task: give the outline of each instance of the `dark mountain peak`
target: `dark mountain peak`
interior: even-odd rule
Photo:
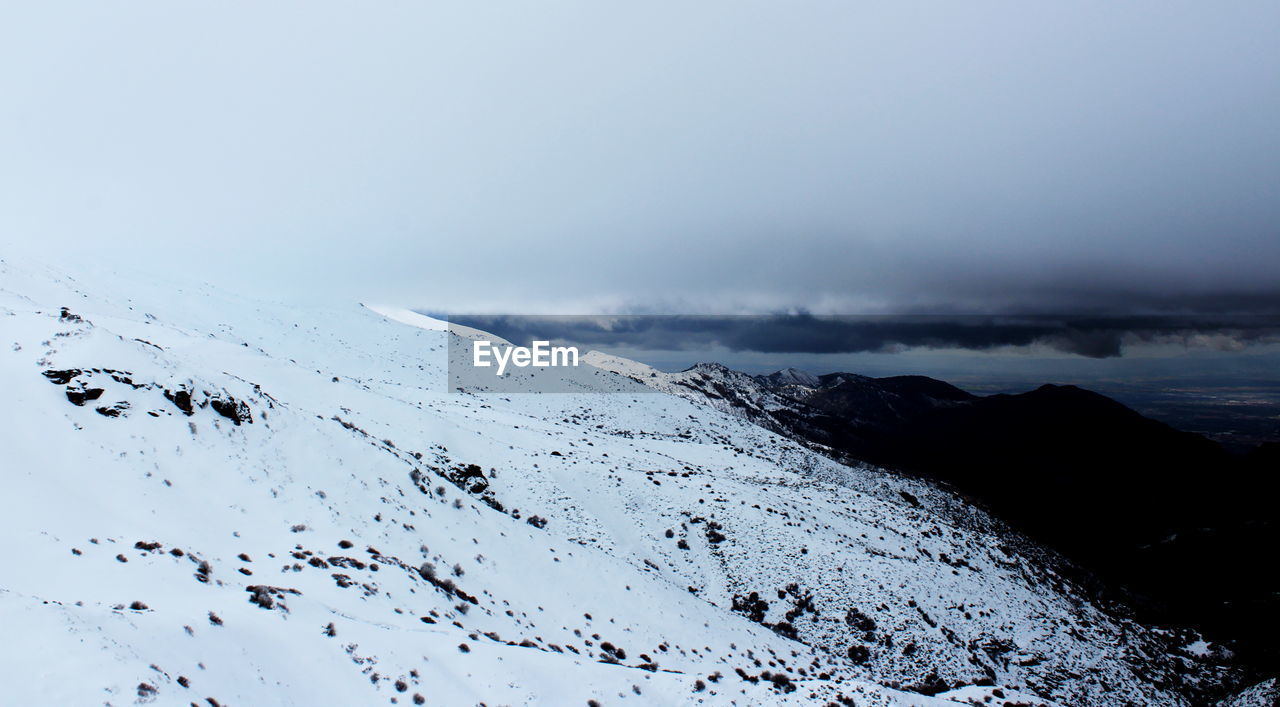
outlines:
[[[977,397],[947,382],[921,375],[903,375],[872,379],[878,384],[885,389],[901,394],[915,393],[940,400],[959,401],[973,400]]]
[[[824,387],[834,387],[846,383],[860,383],[874,379],[863,375],[845,372],[836,372],[819,376],[819,379]]]
[[[1100,393],[1073,385],[1045,384],[1033,390],[1019,394],[990,396],[990,399],[1015,399],[1025,406],[1054,410],[1058,416],[1122,416],[1146,421],[1157,424],[1116,400]]]
[[[1070,384],[1061,384],[1045,383],[1034,390],[1029,392],[1061,393],[1072,394],[1077,394],[1081,393],[1085,394],[1098,395],[1092,391]]]

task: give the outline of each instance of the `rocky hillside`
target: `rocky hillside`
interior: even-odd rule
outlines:
[[[870,467],[843,465],[734,415],[672,395],[655,395],[630,378],[593,367],[543,373],[576,377],[576,394],[494,395],[444,389],[448,333],[438,322],[403,311],[263,303],[182,281],[58,272],[27,263],[0,260],[0,371],[6,408],[0,530],[8,541],[0,585],[5,704],[646,704],[1043,705],[1191,704],[1236,678],[1195,634],[1151,628],[1089,598],[1063,562],[945,489]]]
[[[754,377],[716,364],[700,364],[675,374],[594,353],[591,361],[653,387],[739,416],[849,464],[866,461],[955,488],[1002,519],[1073,559],[1101,581],[1095,587],[1139,608],[1146,620],[1194,627],[1229,645],[1238,658],[1258,675],[1274,675],[1280,661],[1273,636],[1280,630],[1280,610],[1269,566],[1261,561],[1280,540],[1272,502],[1280,486],[1275,454],[1266,445],[1245,456],[1231,453],[1209,439],[1151,420],[1105,396],[1070,385],[1044,385],[1027,393],[978,396],[926,376],[869,377],[848,373],[816,375],[791,369]]]

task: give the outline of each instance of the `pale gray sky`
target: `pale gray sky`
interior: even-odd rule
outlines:
[[[1189,307],[1276,308],[1280,295],[1280,2],[711,2],[691,3],[173,2],[129,2],[8,3],[0,12],[0,242],[13,249],[45,248],[61,257],[132,260],[141,267],[182,268],[214,281],[310,297],[349,296],[441,311],[764,311],[793,307],[832,312],[954,308],[967,310]]]

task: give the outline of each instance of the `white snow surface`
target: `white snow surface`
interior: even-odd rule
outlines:
[[[1013,701],[1058,705],[1185,704],[1180,684],[1218,679],[1213,668],[1176,649],[1196,638],[1149,629],[1089,601],[1053,558],[946,491],[874,469],[842,466],[732,415],[672,395],[638,394],[640,384],[608,372],[605,393],[494,396],[444,391],[446,336],[442,323],[405,310],[309,306],[253,301],[200,284],[73,274],[7,258],[0,262],[0,361],[5,407],[0,528],[7,546],[0,578],[0,704],[433,705],[807,704],[936,705]]]

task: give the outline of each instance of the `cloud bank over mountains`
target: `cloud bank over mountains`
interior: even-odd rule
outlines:
[[[0,32],[0,235],[7,248],[56,249],[82,258],[164,268],[270,294],[352,297],[450,311],[885,312],[1278,311],[1280,291],[1280,95],[1274,89],[1280,56],[1274,37],[1280,6],[1264,2],[1164,5],[1159,13],[1100,1],[1052,7],[983,2],[930,8],[821,1],[788,8],[760,3],[648,3],[627,8],[558,0],[529,7],[388,3],[372,9],[322,1],[300,8],[234,2],[199,11],[146,1],[125,7],[23,5],[8,12]]]
[[[748,352],[778,354],[847,354],[916,349],[955,349],[988,352],[1010,349],[1037,349],[1094,358],[1120,357],[1130,348],[1163,346],[1216,351],[1240,351],[1250,347],[1280,343],[1280,316],[1092,316],[822,316],[801,314],[756,316],[554,316],[474,315],[449,317],[452,323],[493,332],[521,346],[540,339],[608,350],[649,351],[689,351],[722,349],[733,353]]]

